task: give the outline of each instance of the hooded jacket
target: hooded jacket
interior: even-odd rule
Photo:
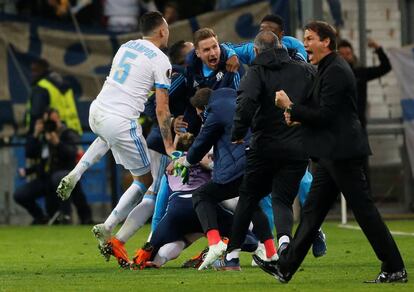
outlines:
[[[214,159],[214,166],[212,179],[215,183],[224,184],[234,180],[244,174],[246,163],[245,151],[246,143],[242,144],[232,144],[230,138],[231,130],[235,108],[236,92],[230,88],[222,88],[212,92],[205,113],[205,120],[199,134],[190,148],[187,155],[187,161],[192,164],[198,163],[213,145]]]
[[[294,103],[299,103],[308,93],[311,88],[315,71],[311,65],[293,60],[289,56],[286,50],[282,48],[267,50],[258,55],[242,80],[238,92],[237,105],[232,132],[232,141],[240,140],[244,137],[250,126],[252,133],[252,139],[249,146],[253,149],[260,149],[261,153],[267,156],[277,157],[289,159],[307,159],[303,147],[301,127],[297,126],[291,127],[287,126],[284,119],[284,112],[275,106],[275,93],[280,90],[284,90]]]

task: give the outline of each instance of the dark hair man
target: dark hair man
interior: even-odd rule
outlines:
[[[168,25],[162,15],[158,12],[147,12],[140,19],[140,25],[143,35],[143,39],[131,40],[123,44],[118,50],[113,60],[111,70],[99,94],[90,107],[89,122],[92,130],[99,136],[86,152],[77,167],[78,174],[83,172],[96,158],[96,152],[104,152],[110,149],[117,163],[122,165],[129,170],[134,180],[105,222],[94,226],[92,230],[98,240],[101,251],[105,256],[114,255],[121,266],[126,266],[129,261],[124,244],[147,220],[153,214],[155,195],[144,196],[140,204],[136,205],[138,198],[147,193],[148,188],[153,184],[153,178],[151,173],[154,163],[150,163],[149,152],[143,136],[141,126],[137,123],[137,119],[143,111],[150,92],[155,86],[156,114],[165,150],[169,156],[174,149],[171,128],[171,119],[168,90],[171,82],[171,64],[167,57],[160,49],[167,47],[169,35]],[[81,175],[73,175],[62,182],[60,196],[64,199],[70,196],[70,191]],[[115,237],[111,237],[113,229],[124,219],[125,223],[118,232]]]
[[[374,41],[370,39],[368,42],[368,47],[373,48],[375,52],[378,56],[380,63],[378,66],[367,67],[363,67],[359,65],[352,46],[351,43],[345,40],[340,41],[338,45],[338,51],[341,56],[346,60],[351,67],[355,75],[357,83],[357,87],[358,115],[361,122],[363,128],[366,128],[367,120],[366,114],[367,106],[367,83],[372,80],[380,77],[388,73],[391,69],[391,65],[389,60],[383,49],[379,44]]]
[[[304,145],[309,154],[317,163],[317,167],[312,184],[309,196],[303,208],[299,226],[291,243],[285,251],[281,253],[279,260],[267,262],[257,257],[253,257],[257,264],[264,270],[277,278],[284,283],[288,282],[299,267],[306,255],[318,230],[329,210],[336,200],[339,192],[343,193],[352,210],[357,221],[370,243],[382,265],[380,275],[370,283],[395,282],[406,282],[408,278],[402,258],[394,240],[372,200],[366,176],[363,170],[363,158],[371,153],[367,137],[358,119],[356,89],[355,79],[349,65],[336,52],[336,34],[335,29],[325,22],[315,21],[305,26],[304,43],[311,63],[319,66],[314,85],[310,93],[301,104],[294,103],[284,91],[277,91],[275,102],[278,107],[285,110],[285,119],[287,123],[301,122],[304,133]]]
[[[291,36],[284,35],[284,23],[283,19],[279,16],[274,14],[269,14],[262,19],[260,23],[260,31],[270,31],[274,33],[279,39],[282,45],[288,52],[290,57],[296,60],[307,62],[307,55],[305,50],[301,41]],[[242,63],[250,65],[256,57],[253,41],[240,44],[225,43],[224,47],[234,50],[238,57]]]

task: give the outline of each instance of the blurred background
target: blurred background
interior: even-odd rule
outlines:
[[[337,28],[339,38],[352,44],[354,61],[361,67],[377,67],[384,65],[377,53],[381,46],[392,68],[377,78],[367,81],[367,100],[366,111],[367,129],[373,153],[369,161],[369,175],[375,201],[386,218],[412,218],[414,210],[414,187],[413,183],[414,145],[414,0],[283,0],[261,1],[241,0],[229,1],[221,0],[211,1],[80,0],[0,0],[0,224],[31,224],[33,218],[15,202],[14,195],[17,189],[33,178],[29,173],[22,173],[35,163],[27,156],[27,133],[34,130],[28,117],[33,108],[29,101],[39,80],[34,78],[33,61],[40,59],[47,61],[49,73],[54,71],[68,89],[72,90],[79,127],[75,129],[81,137],[77,144],[79,156],[95,138],[88,125],[89,105],[99,91],[110,68],[112,57],[123,42],[141,37],[137,25],[139,16],[149,10],[160,10],[170,25],[170,45],[180,40],[191,41],[193,32],[202,27],[211,27],[217,32],[220,42],[243,42],[253,39],[258,30],[260,20],[268,13],[277,13],[285,20],[285,34],[302,39],[302,27],[307,21],[315,19],[325,20]],[[89,223],[99,221],[107,215],[123,190],[130,184],[129,174],[114,164],[111,155],[107,155],[86,172],[80,183],[88,204],[92,209],[91,222],[83,222],[74,211],[71,223]],[[329,213],[331,218],[340,218],[339,204]],[[141,122],[145,127],[151,127],[151,121],[142,116]],[[39,198],[40,206],[45,206],[44,200]]]

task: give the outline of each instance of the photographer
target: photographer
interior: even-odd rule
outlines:
[[[42,119],[38,119],[35,124],[33,134],[27,137],[26,152],[26,157],[35,160],[34,166],[26,170],[19,170],[20,176],[25,176],[31,173],[35,173],[36,177],[26,184],[17,189],[14,195],[15,201],[26,209],[34,218],[32,224],[44,224],[48,222],[48,217],[52,217],[57,214],[56,223],[67,224],[71,223],[71,210],[70,201],[66,202],[61,202],[56,195],[55,191],[60,180],[75,166],[78,149],[76,143],[79,143],[79,136],[74,130],[67,128],[61,121],[57,110],[53,109],[49,109],[44,114]],[[77,209],[78,215],[82,224],[86,224],[91,223],[91,212],[80,185],[78,185],[73,192],[72,200]],[[35,200],[40,197],[45,197],[47,215],[45,215]]]

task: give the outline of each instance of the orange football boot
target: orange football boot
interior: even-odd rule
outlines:
[[[137,250],[135,255],[133,259],[133,268],[136,269],[144,269],[146,266],[146,261],[147,263],[150,259],[152,255],[153,250],[153,246],[150,244],[152,243],[146,242],[143,247]]]
[[[120,267],[125,269],[130,268],[131,263],[129,259],[123,242],[114,237],[112,237],[106,244],[103,249],[105,249],[105,252],[109,254],[114,256],[117,260]]]

